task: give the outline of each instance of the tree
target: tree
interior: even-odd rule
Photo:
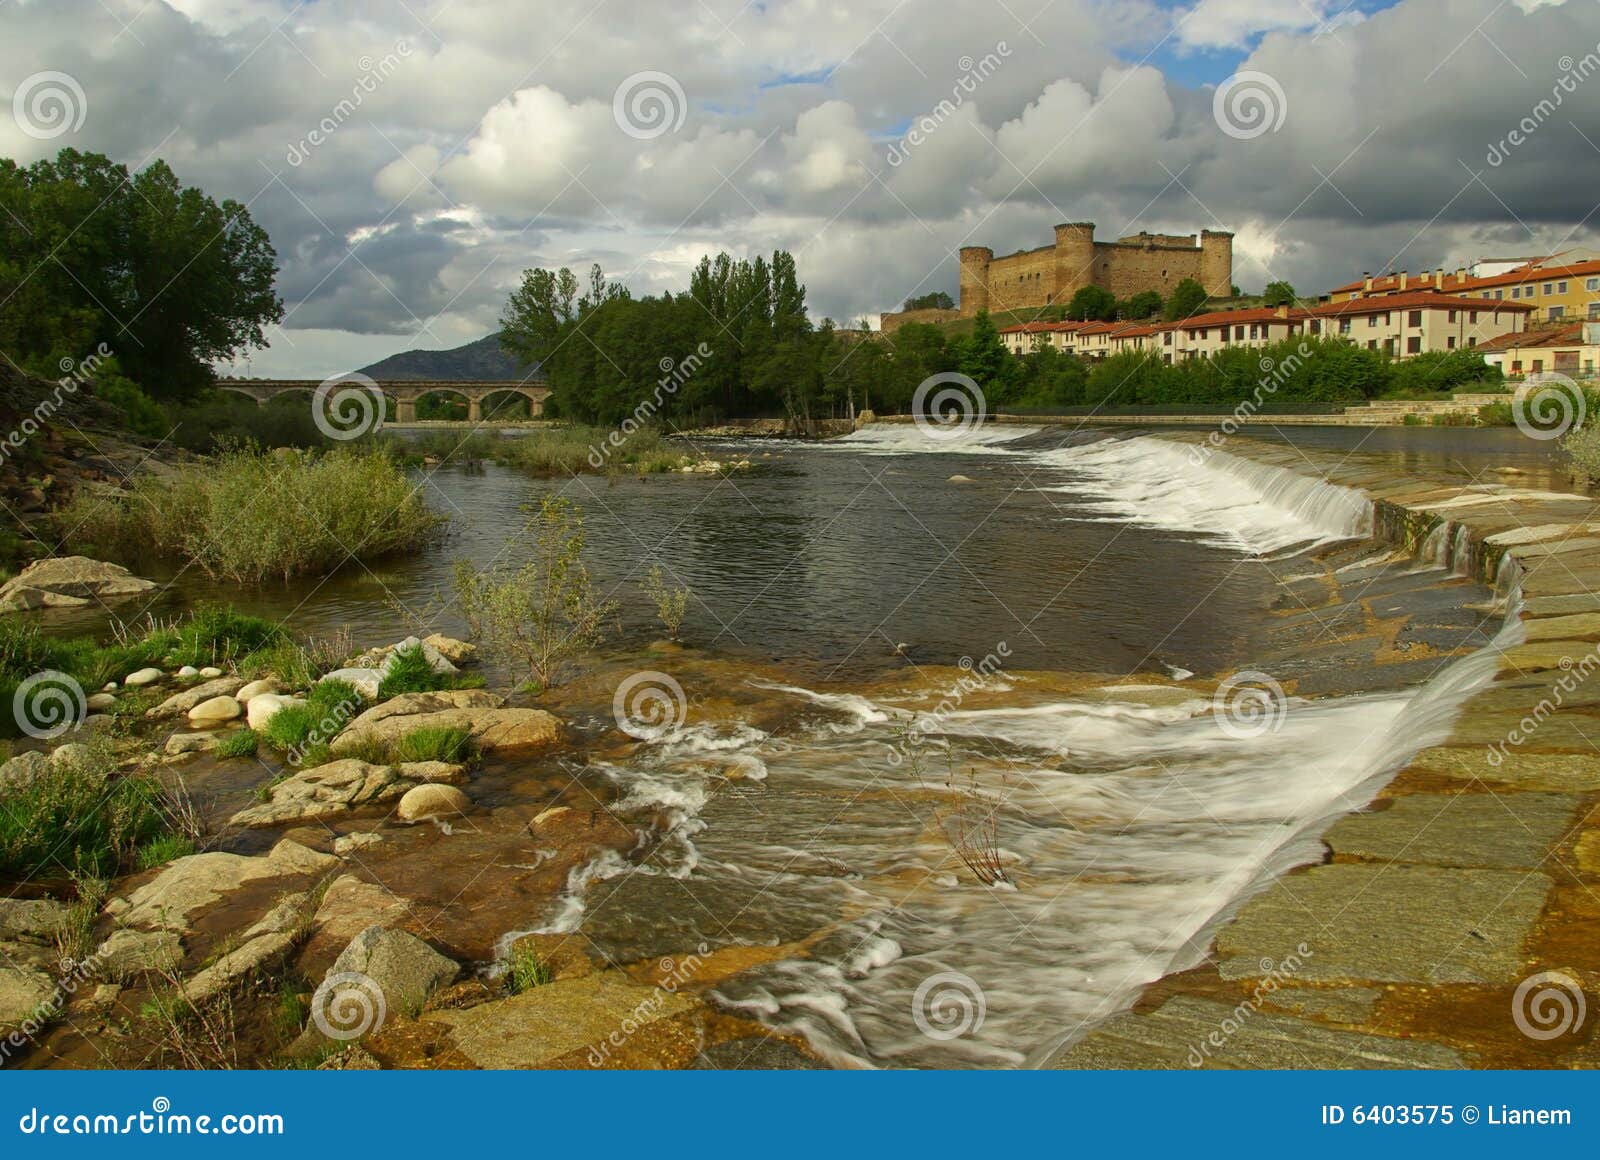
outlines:
[[[1098,286],[1090,285],[1081,288],[1074,294],[1067,307],[1067,317],[1072,320],[1109,321],[1115,318],[1117,309],[1116,299],[1110,291]]]
[[[930,309],[940,309],[949,310],[955,308],[955,304],[949,293],[942,291],[935,291],[920,296],[908,297],[903,304],[902,310],[907,311]]]
[[[1296,300],[1295,290],[1289,282],[1279,280],[1270,282],[1266,286],[1262,294],[1263,304],[1267,306],[1294,305]]]
[[[1199,282],[1191,278],[1185,278],[1179,282],[1168,299],[1163,316],[1168,321],[1174,321],[1191,317],[1205,308],[1209,297]]]
[[[122,371],[153,397],[184,398],[213,381],[212,365],[265,345],[264,327],[281,320],[284,307],[273,289],[277,259],[269,238],[243,205],[228,198],[219,203],[196,188],[183,186],[168,165],[158,159],[136,175],[101,155],[69,150],[25,168],[0,159],[0,345],[30,369],[54,377],[63,358],[82,359],[102,342],[115,353]]]
[[[1163,303],[1160,294],[1153,290],[1146,290],[1135,294],[1117,305],[1117,318],[1125,320],[1141,320],[1155,317],[1162,311]]]
[[[973,330],[960,344],[958,355],[958,370],[973,380],[987,395],[1006,381],[1006,372],[1012,358],[1000,340],[997,328],[987,311],[979,311],[975,319]]]

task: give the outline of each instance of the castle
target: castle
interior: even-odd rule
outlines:
[[[959,311],[915,311],[882,315],[881,328],[887,332],[904,323],[973,316],[983,309],[993,312],[1035,309],[1068,303],[1077,290],[1090,285],[1103,287],[1120,300],[1150,289],[1167,298],[1180,281],[1192,277],[1213,297],[1228,297],[1232,289],[1232,232],[1203,229],[1198,236],[1139,233],[1106,243],[1094,240],[1094,223],[1081,222],[1056,225],[1054,245],[995,258],[991,248],[978,246],[963,247],[960,252]]]

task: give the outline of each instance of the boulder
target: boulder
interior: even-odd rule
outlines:
[[[199,669],[195,666],[191,665],[184,665],[177,670],[175,675],[181,679],[191,679],[199,677],[200,673]]]
[[[146,973],[170,973],[176,970],[183,957],[182,943],[178,933],[169,930],[147,931],[121,928],[107,938],[94,953],[102,973],[119,982],[129,980]]]
[[[192,686],[169,697],[158,705],[146,712],[146,716],[151,718],[188,713],[201,703],[216,697],[229,696],[237,691],[242,683],[238,678],[223,677]],[[128,683],[133,685],[133,678],[129,677]]]
[[[278,693],[281,687],[278,681],[272,678],[263,678],[246,683],[237,690],[234,695],[242,703],[246,703],[256,696],[267,693]]]
[[[31,1022],[42,1022],[53,1010],[57,994],[56,987],[50,976],[42,971],[30,967],[0,966],[0,1029],[18,1028]]]
[[[168,738],[164,747],[164,754],[169,757],[184,756],[214,750],[217,746],[220,739],[216,732],[195,732],[193,733],[175,733]]]
[[[435,633],[424,638],[422,643],[431,647],[453,664],[459,666],[471,663],[475,660],[477,651],[476,645]]]
[[[426,728],[458,728],[467,730],[482,750],[546,747],[559,741],[563,732],[559,719],[542,710],[503,707],[503,699],[480,690],[453,690],[440,692],[403,694],[361,713],[331,744],[334,754],[349,753],[371,743],[389,744],[416,730]]]
[[[244,714],[244,709],[234,697],[226,695],[209,698],[188,711],[189,723],[203,727],[213,726],[237,719]]]
[[[387,928],[397,927],[405,921],[409,913],[408,903],[384,887],[347,873],[334,880],[325,893],[312,922],[313,933],[300,960],[301,969],[313,971],[312,977],[329,966],[355,937],[375,924]]]
[[[57,747],[48,757],[53,767],[69,768],[81,764],[90,757],[91,752],[88,746],[79,742],[67,742]]]
[[[234,814],[231,824],[243,827],[265,827],[332,817],[357,809],[398,798],[417,785],[430,782],[453,783],[467,780],[465,767],[437,762],[406,763],[395,767],[346,758],[301,771],[271,787],[269,800]]]
[[[345,681],[354,687],[363,698],[370,700],[377,698],[380,685],[385,674],[380,669],[369,667],[346,667],[332,671],[319,678],[319,682],[333,680]]]
[[[146,667],[129,674],[124,680],[124,685],[129,688],[142,688],[156,683],[162,680],[164,675],[161,669],[152,667]]]
[[[0,610],[14,610],[30,608],[83,606],[93,600],[104,600],[130,596],[155,589],[153,582],[134,576],[124,567],[80,556],[50,558],[37,561],[0,587]]]
[[[318,873],[338,865],[337,859],[288,840],[280,840],[266,856],[253,857],[217,851],[195,854],[174,860],[155,877],[124,898],[113,898],[104,909],[124,927],[182,932],[188,929],[190,916],[216,903],[226,894],[251,882]]]
[[[321,1010],[331,1015],[339,1010],[338,996],[343,991],[359,987],[370,1000],[380,994],[388,1020],[398,1014],[416,1016],[434,990],[455,980],[460,966],[411,934],[372,924],[355,937],[338,957],[318,993]],[[350,981],[342,983],[330,982],[343,975]],[[381,1021],[370,1028],[376,1031]]]
[[[413,635],[406,638],[391,648],[388,657],[380,667],[386,672],[393,663],[395,654],[403,650],[420,649],[433,672],[448,675],[454,674],[458,671],[455,664],[443,654],[441,650],[431,643],[420,639]]]
[[[397,815],[401,820],[412,821],[436,817],[451,817],[463,815],[471,806],[471,799],[462,791],[454,786],[434,783],[425,783],[408,790],[401,798],[397,807]]]
[[[223,676],[224,672],[221,668],[214,666],[208,666],[200,669],[198,674],[201,678],[208,679],[215,679]]]
[[[116,698],[108,692],[98,692],[88,696],[86,700],[86,707],[92,712],[101,712],[112,708],[116,703]]]
[[[306,704],[305,700],[273,693],[259,693],[248,700],[246,710],[248,723],[251,728],[258,731],[263,730],[271,719],[284,708],[295,707],[302,707]]]
[[[42,751],[32,750],[19,754],[0,765],[0,792],[25,789],[41,776],[51,769],[50,759]]]
[[[264,917],[238,936],[237,945],[217,958],[185,983],[184,998],[192,1004],[201,1005],[231,990],[237,985],[266,971],[284,959],[293,948],[297,931],[309,896],[303,893],[283,899]]]
[[[0,940],[22,939],[52,941],[71,927],[71,912],[65,904],[47,899],[28,899],[2,898],[0,902]]]

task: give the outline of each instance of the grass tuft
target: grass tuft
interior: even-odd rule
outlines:
[[[409,732],[395,742],[390,752],[391,759],[396,763],[434,761],[456,764],[471,761],[476,755],[476,748],[470,732],[465,728],[427,727]]]

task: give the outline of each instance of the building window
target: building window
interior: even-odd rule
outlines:
[[[1172,332],[1168,331],[1163,333],[1163,345],[1171,346],[1173,339]]]
[[[1422,323],[1422,310],[1411,310],[1408,314],[1408,326],[1413,327],[1421,327]]]
[[[1478,339],[1474,336],[1469,336],[1466,344],[1470,347],[1476,347]]]
[[[1493,294],[1495,299],[1503,299],[1503,291],[1497,291]],[[1485,297],[1489,297],[1486,294]]]
[[[1532,373],[1538,374],[1542,372],[1543,368],[1543,359],[1536,359],[1532,361],[1531,368]]]
[[[1478,321],[1478,316],[1479,312],[1475,311],[1471,311],[1469,314],[1469,323],[1476,324]]]
[[[1559,305],[1553,305],[1548,308],[1548,318],[1552,321],[1561,319],[1564,315],[1564,307]]]
[[[1341,319],[1339,322],[1339,333],[1342,335],[1348,335],[1351,330],[1351,319]]]
[[[1454,308],[1448,311],[1447,322],[1453,323],[1457,321],[1457,312]]]
[[[1590,302],[1588,305],[1588,319],[1592,321],[1600,320],[1600,302]]]
[[[1421,352],[1421,336],[1410,336],[1407,340],[1407,354],[1417,354]]]
[[[1586,279],[1585,285],[1585,289],[1589,291],[1600,291],[1600,277]]]
[[[1456,348],[1457,342],[1456,338],[1453,336],[1447,336],[1447,349],[1452,350]]]
[[[1378,315],[1374,314],[1368,316],[1368,328],[1376,328],[1378,324]]]
[[[1236,341],[1243,341],[1245,334],[1245,329],[1243,325],[1235,326],[1234,335]]]
[[[1563,295],[1568,294],[1568,282],[1562,281],[1557,284],[1557,293]]]
[[[1309,327],[1309,334],[1318,335],[1321,333],[1321,320],[1310,320]],[[1598,302],[1595,306],[1600,306]]]
[[[1554,287],[1554,283],[1543,283],[1543,293],[1547,296],[1553,293]]]
[[[1369,340],[1367,344],[1368,349],[1372,350],[1376,350],[1378,345],[1376,339],[1372,340]]]
[[[1511,373],[1516,374],[1521,373],[1522,369],[1522,364],[1520,360],[1514,360],[1511,365]]]

